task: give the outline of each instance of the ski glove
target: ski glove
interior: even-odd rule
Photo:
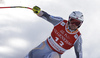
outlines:
[[[41,10],[38,6],[34,6],[33,9],[32,9],[35,14],[39,14]]]

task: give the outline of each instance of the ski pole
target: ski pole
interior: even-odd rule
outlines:
[[[32,8],[23,6],[10,6],[6,7],[0,7],[0,9],[7,8],[24,8],[32,10]]]

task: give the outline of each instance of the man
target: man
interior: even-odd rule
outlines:
[[[34,6],[33,9],[34,13],[38,15],[38,16],[43,18],[54,25],[54,28],[52,32],[51,33],[50,37],[46,38],[48,39],[43,42],[38,46],[29,52],[29,53],[26,58],[61,58],[61,55],[67,50],[73,47],[74,45],[76,56],[76,58],[82,58],[82,41],[81,34],[78,29],[81,25],[83,22],[83,14],[81,12],[77,11],[73,11],[69,16],[69,17],[68,21],[63,19],[64,18],[58,17],[57,17],[50,15],[44,11],[41,10],[38,6]]]

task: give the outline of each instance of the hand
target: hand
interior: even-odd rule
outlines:
[[[38,6],[34,6],[33,9],[32,9],[35,14],[39,14],[41,10]]]

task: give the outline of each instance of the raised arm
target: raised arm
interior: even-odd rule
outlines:
[[[63,21],[63,18],[59,17],[56,17],[51,15],[46,12],[41,10],[38,6],[34,6],[33,9],[34,13],[38,15],[40,17],[41,17],[51,23],[55,26],[56,25],[60,22]]]
[[[76,54],[76,58],[82,58],[82,39],[80,35],[78,39],[74,45],[75,52]]]

